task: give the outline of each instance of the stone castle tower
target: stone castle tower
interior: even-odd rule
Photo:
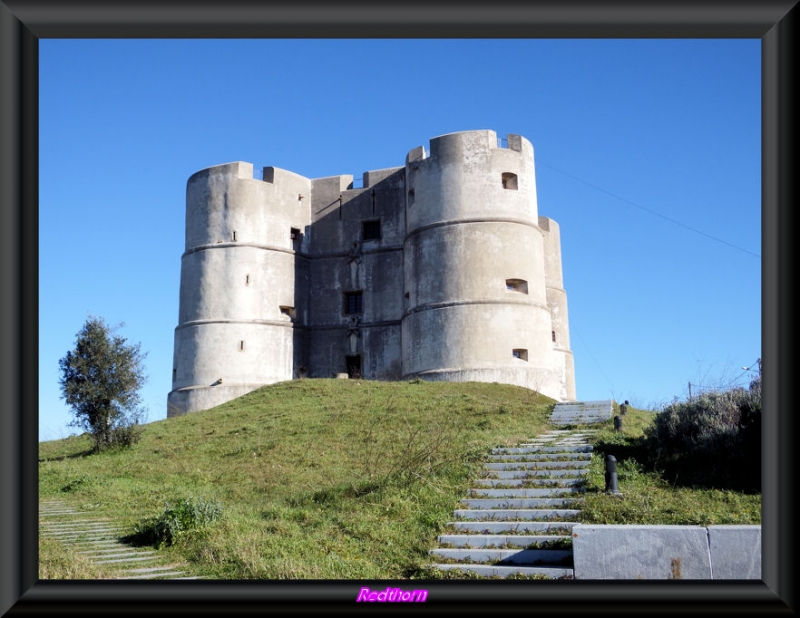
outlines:
[[[343,374],[381,380],[411,379],[496,382],[528,387],[561,401],[576,399],[573,358],[570,350],[566,294],[563,288],[559,228],[555,221],[538,215],[533,149],[528,139],[510,134],[503,145],[492,130],[446,134],[408,152],[404,166],[363,173],[363,186],[354,189],[352,175],[311,179],[273,167],[263,168],[263,179],[254,179],[252,163],[237,162],[205,169],[192,175],[187,182],[185,251],[182,257],[178,327],[175,331],[172,389],[168,397],[168,417],[216,406],[267,384],[303,377],[333,377]]]

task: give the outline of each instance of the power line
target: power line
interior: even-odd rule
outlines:
[[[596,190],[651,214],[659,217],[674,224],[716,241],[760,259],[761,256],[748,250],[697,229],[650,209],[640,205],[586,181],[537,159],[537,164],[543,165],[576,181],[586,185]]]
[[[577,329],[572,324],[570,327],[570,331],[575,333],[580,340],[587,352],[594,362],[600,372],[606,380],[611,388],[611,392],[614,393],[615,392],[615,388],[612,382],[608,377],[591,351],[588,346],[585,342]]]

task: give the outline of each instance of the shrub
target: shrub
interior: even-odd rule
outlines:
[[[221,517],[222,509],[219,503],[202,499],[195,500],[191,498],[180,500],[174,507],[167,503],[164,512],[157,517],[145,520],[135,525],[134,540],[141,544],[150,544],[160,546],[174,544],[180,536],[190,531],[199,529]]]
[[[687,401],[675,402],[667,406],[656,416],[652,425],[646,432],[648,448],[653,465],[660,468],[675,481],[680,480],[684,484],[708,485],[721,488],[760,491],[760,433],[761,411],[761,383],[760,376],[750,384],[750,389],[738,388],[726,391],[709,392]]]

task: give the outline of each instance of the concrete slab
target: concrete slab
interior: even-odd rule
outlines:
[[[597,525],[579,524],[572,528],[575,579],[712,579],[712,574],[706,527],[695,526],[617,525]]]
[[[718,525],[708,527],[708,535],[713,579],[752,579],[761,580],[761,525]]]
[[[483,577],[496,577],[505,578],[512,574],[531,575],[543,575],[550,578],[557,579],[567,579],[572,578],[573,570],[565,568],[543,567],[523,567],[491,565],[461,564],[434,564],[430,566],[439,570],[457,570],[474,573]]]

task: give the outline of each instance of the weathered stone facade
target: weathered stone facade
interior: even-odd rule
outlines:
[[[172,390],[168,397],[168,417],[210,408],[267,384],[302,377],[332,377],[342,374],[380,380],[412,379],[497,382],[529,387],[561,401],[576,399],[573,358],[570,350],[566,294],[563,289],[559,226],[552,220],[538,215],[532,144],[523,137],[511,134],[503,145],[492,130],[451,133],[431,140],[429,153],[421,146],[409,152],[404,166],[363,173],[363,186],[354,189],[352,175],[311,179],[277,168],[263,168],[263,179],[254,179],[252,163],[237,162],[209,168],[193,174],[187,182],[186,246],[182,259],[179,318],[175,338]]]

